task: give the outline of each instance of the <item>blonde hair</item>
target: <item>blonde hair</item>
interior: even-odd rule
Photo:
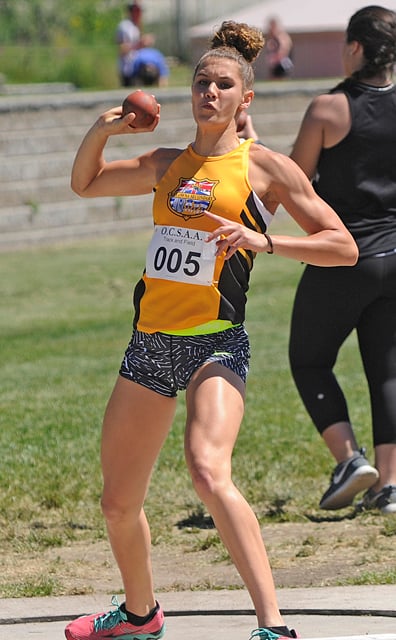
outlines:
[[[237,23],[233,21],[224,21],[218,30],[215,32],[210,41],[210,48],[203,54],[198,62],[194,71],[194,78],[205,60],[209,58],[224,58],[235,60],[239,66],[244,90],[248,90],[253,87],[254,79],[254,71],[251,63],[256,59],[264,45],[265,40],[261,30],[243,23]]]

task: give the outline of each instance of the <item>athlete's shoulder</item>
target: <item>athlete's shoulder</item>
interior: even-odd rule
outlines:
[[[148,153],[147,162],[156,173],[156,183],[158,184],[169,168],[187,149],[159,147]]]
[[[289,185],[297,178],[301,180],[303,174],[298,165],[286,155],[261,145],[252,145],[249,160],[249,178],[252,188],[270,212],[274,213],[279,202],[279,198],[274,198],[272,192],[275,186],[283,185],[285,186]]]
[[[249,160],[252,165],[256,165],[267,170],[276,167],[283,168],[289,166],[291,161],[286,155],[272,149],[261,143],[255,143],[251,145],[249,155]]]
[[[306,117],[317,120],[324,120],[331,119],[335,115],[333,114],[347,105],[347,99],[344,92],[336,92],[338,93],[321,94],[313,99],[308,107]]]
[[[165,161],[172,162],[176,159],[182,154],[186,151],[186,149],[162,147],[158,147],[152,151],[152,154],[155,159],[159,161]]]

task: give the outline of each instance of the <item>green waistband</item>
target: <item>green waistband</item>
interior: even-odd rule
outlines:
[[[164,331],[163,333],[172,335],[189,336],[201,335],[215,333],[237,326],[230,321],[224,320],[214,320],[197,326],[179,330],[171,331]]]

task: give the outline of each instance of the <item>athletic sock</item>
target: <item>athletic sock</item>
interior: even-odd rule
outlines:
[[[154,617],[158,611],[159,606],[157,602],[155,606],[146,616],[139,616],[133,613],[128,611],[125,607],[125,603],[123,603],[120,608],[126,614],[128,622],[129,622],[135,626],[142,626],[154,618]]]
[[[275,626],[273,627],[265,627],[269,630],[280,635],[281,636],[285,636],[291,638],[295,638],[295,636],[291,630],[286,626]]]

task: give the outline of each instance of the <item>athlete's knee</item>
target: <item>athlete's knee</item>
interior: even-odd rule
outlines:
[[[290,341],[289,345],[288,354],[290,368],[293,374],[301,369],[305,368],[306,364],[306,353],[302,350],[300,345],[297,345],[294,341]]]
[[[301,361],[301,359],[295,358],[292,356],[289,358],[290,370],[293,378],[297,386],[304,385],[305,380],[310,377],[310,367],[305,365]]]
[[[214,496],[219,494],[225,481],[224,475],[221,468],[215,466],[207,463],[207,461],[192,459],[188,464],[193,486],[197,494],[205,504],[210,503]]]
[[[101,499],[101,508],[103,515],[107,521],[117,521],[121,520],[125,518],[128,511],[127,505],[123,505],[118,501],[111,495],[104,492]]]
[[[130,496],[127,499],[123,500],[121,496],[117,493],[104,490],[101,499],[101,508],[103,515],[107,522],[120,522],[126,519],[133,520],[133,518],[138,516],[142,507],[141,501],[135,500]]]

